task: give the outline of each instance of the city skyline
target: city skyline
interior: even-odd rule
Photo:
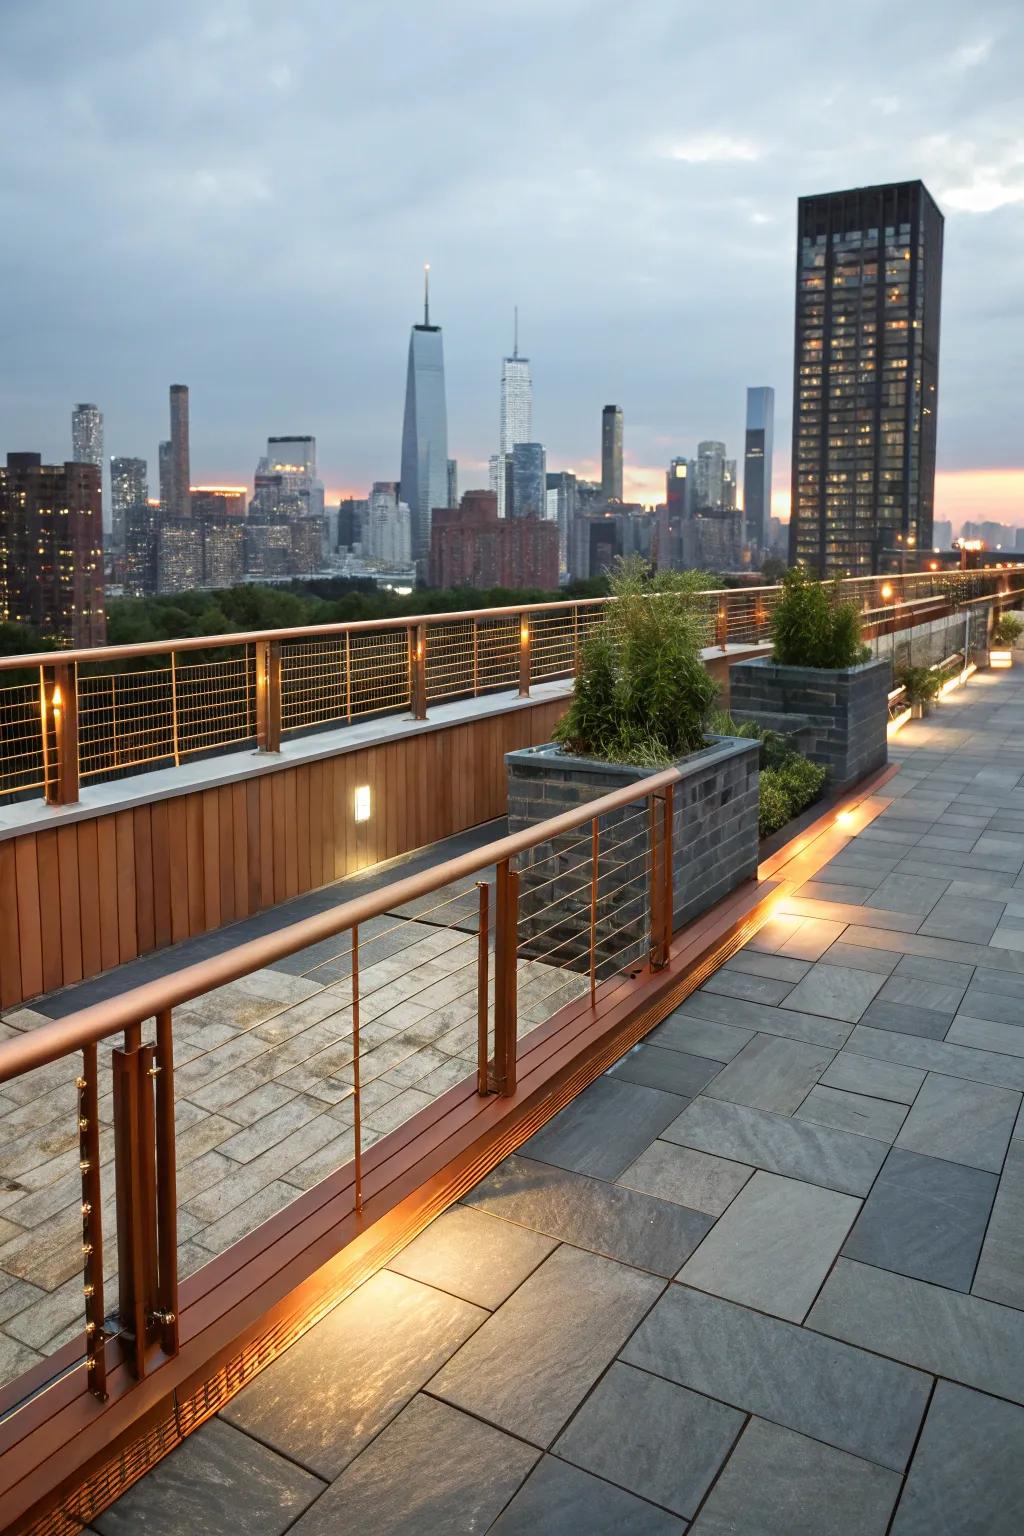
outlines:
[[[1016,440],[1012,388],[1023,328],[1016,254],[1024,228],[1024,182],[1014,144],[1023,23],[1009,6],[983,2],[966,17],[949,3],[916,18],[869,4],[818,35],[795,6],[758,32],[757,58],[733,47],[746,11],[739,3],[681,26],[673,7],[648,2],[629,18],[583,0],[552,9],[529,3],[514,24],[461,7],[443,28],[423,28],[409,5],[391,6],[403,28],[372,14],[329,29],[322,5],[302,0],[278,19],[241,0],[222,15],[187,0],[170,15],[140,17],[122,0],[102,0],[89,22],[69,6],[55,38],[32,7],[11,5],[0,75],[15,118],[43,85],[51,110],[33,135],[11,135],[0,149],[0,174],[17,187],[35,242],[9,242],[0,257],[0,288],[8,297],[8,373],[0,388],[3,442],[36,445],[48,463],[67,456],[66,416],[75,399],[95,400],[104,412],[107,454],[156,460],[168,379],[185,378],[192,388],[195,479],[236,481],[263,435],[295,426],[318,437],[329,498],[399,474],[396,447],[407,321],[423,259],[432,259],[446,335],[451,447],[466,487],[486,485],[509,308],[519,302],[530,339],[536,412],[551,467],[598,478],[594,418],[608,399],[625,409],[624,496],[653,503],[669,460],[707,437],[742,443],[745,389],[756,379],[776,387],[775,510],[788,481],[795,200],[831,188],[921,176],[948,220],[937,515],[1024,517],[1024,455]],[[260,114],[237,114],[228,83],[260,71],[274,57]],[[695,88],[650,108],[650,78],[684,65]],[[614,124],[588,86],[614,55],[618,82]],[[437,83],[457,44],[462,88],[456,102]],[[386,77],[427,82],[405,105],[380,86]],[[182,100],[167,103],[154,86],[173,66]],[[53,234],[70,215],[81,232],[73,252]],[[814,85],[838,43],[848,68]],[[237,252],[259,230],[261,262],[241,263]],[[512,237],[528,225],[543,232],[533,244]],[[792,91],[787,66],[797,57],[802,86]],[[729,110],[721,102],[723,70],[733,86]],[[343,59],[346,91],[329,88]]]

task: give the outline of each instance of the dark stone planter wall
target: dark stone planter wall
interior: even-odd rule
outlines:
[[[787,716],[790,729],[800,729],[800,750],[810,759],[827,767],[830,787],[847,787],[887,762],[887,696],[891,685],[891,665],[887,659],[870,661],[852,668],[835,671],[777,665],[768,659],[738,663],[731,671],[731,712],[735,720],[754,719],[777,728]]]
[[[758,743],[736,738],[712,738],[708,748],[679,763],[684,776],[674,787],[673,853],[674,927],[682,927],[756,872],[758,857]],[[520,860],[520,937],[526,953],[575,970],[586,970],[589,960],[591,864],[590,825],[538,846]],[[644,798],[600,819],[597,949],[601,977],[625,964],[646,959],[648,939],[650,822]],[[550,744],[507,754],[509,831],[522,830],[651,775],[651,770],[569,757]]]

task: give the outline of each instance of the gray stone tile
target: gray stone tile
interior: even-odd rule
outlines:
[[[680,1515],[692,1517],[744,1424],[743,1413],[631,1366],[615,1362],[554,1446],[556,1455]]]
[[[859,969],[885,976],[891,975],[901,957],[899,952],[881,948],[872,948],[850,943],[843,939],[837,939],[824,954],[823,960],[832,966]]]
[[[895,1148],[889,1155],[844,1246],[843,1256],[960,1291],[969,1292],[996,1190],[997,1176],[977,1169]]]
[[[863,969],[833,965],[823,961],[814,967],[789,995],[788,1004],[793,1009],[851,1023],[858,1021],[883,984],[884,978]]]
[[[492,1536],[626,1536],[678,1536],[687,1528],[682,1520],[553,1456],[546,1456],[491,1529]]]
[[[958,1005],[962,1012],[976,1018],[1017,1026],[1024,1024],[1024,1001],[1017,995],[1001,989],[988,989],[981,983],[973,982]],[[1014,984],[1020,980],[1016,977],[1009,977]]]
[[[786,1114],[792,1113],[832,1060],[833,1050],[790,1039],[759,1034],[703,1089],[707,1096]]]
[[[1024,975],[1000,970],[981,964],[975,968],[973,978],[974,985],[980,992],[1016,999],[1024,1006]]]
[[[892,1536],[1019,1536],[1024,1524],[1024,1409],[941,1380],[937,1385],[892,1528]]]
[[[326,1478],[333,1480],[489,1315],[481,1309],[399,1275],[383,1271],[375,1275],[255,1378],[222,1412],[223,1418]]]
[[[985,944],[990,940],[1003,913],[1003,903],[975,898],[968,903],[961,897],[946,896],[937,903],[917,930],[920,934],[972,943]]]
[[[856,1027],[850,1037],[849,1048],[854,1053],[881,1060],[947,1074],[967,1080],[1024,1090],[1024,1060],[968,1047],[861,1026]]]
[[[681,1270],[677,1279],[697,1288],[795,1322],[802,1321],[861,1207],[857,1198],[761,1171],[755,1173]]]
[[[996,1173],[1000,1171],[1021,1102],[1020,1094],[1010,1090],[972,1083],[939,1074],[929,1074],[912,1107],[897,1138],[897,1146]]]
[[[430,1392],[534,1444],[547,1448],[663,1289],[661,1280],[601,1257],[564,1246],[554,1252],[431,1381]]]
[[[935,1374],[1020,1402],[1024,1393],[1024,1315],[1014,1309],[840,1257],[807,1319],[806,1327]]]
[[[745,1000],[728,998],[704,992],[695,992],[682,1004],[682,1011],[686,1014],[767,1034],[786,1037],[836,1049],[845,1043],[850,1031],[850,1024],[781,1007],[774,1007]]]
[[[723,1068],[720,1062],[641,1041],[609,1070],[608,1076],[675,1094],[686,1099],[696,1096]]]
[[[768,1112],[701,1097],[694,1101],[664,1133],[664,1138],[721,1157],[850,1194],[865,1195],[884,1160],[889,1147],[868,1137],[830,1129]]]
[[[972,1288],[974,1294],[1002,1304],[1024,1309],[1024,1141],[1013,1140],[1009,1148]]]
[[[1020,1025],[995,1022],[989,1019],[972,1017],[966,1013],[961,1013],[953,1020],[945,1037],[947,1042],[1013,1056],[1024,1056],[1024,1029]]]
[[[441,1214],[388,1264],[391,1270],[490,1310],[498,1307],[556,1246],[556,1240],[531,1230],[496,1219],[483,1211],[456,1205]]]
[[[820,1080],[820,1085],[883,1099],[909,1106],[923,1083],[926,1075],[922,1069],[901,1066],[857,1055],[848,1048],[838,1054]]]
[[[294,1529],[294,1536],[402,1536],[412,1532],[441,1536],[456,1536],[487,1530],[528,1474],[540,1453],[503,1433],[421,1393],[344,1472]]]
[[[701,990],[772,1005],[782,1002],[794,983],[746,973],[724,970],[720,970],[706,982]]]
[[[948,880],[935,880],[902,873],[892,873],[883,880],[868,899],[866,904],[885,910],[912,915],[926,916],[935,906],[947,889]]]
[[[809,962],[773,954],[764,954],[745,947],[728,959],[723,966],[724,971],[741,971],[752,975],[770,977],[774,979],[794,983],[800,980],[810,967]]]
[[[853,1132],[891,1143],[895,1139],[907,1112],[905,1106],[887,1100],[870,1097],[862,1093],[840,1090],[818,1083],[795,1112],[796,1118],[841,1130]]]
[[[868,885],[840,884],[815,878],[806,881],[797,888],[794,893],[798,897],[849,906],[864,904],[873,889],[874,882]]]
[[[701,1513],[695,1529],[703,1536],[823,1536],[883,1536],[900,1488],[900,1475],[778,1426],[755,1418],[748,1426]]]
[[[720,1215],[751,1176],[753,1169],[740,1164],[659,1139],[619,1176],[618,1183],[716,1217]]]
[[[705,1059],[712,1059],[724,1063],[733,1059],[753,1037],[754,1031],[744,1028],[738,1028],[687,1014],[678,1009],[645,1037],[648,1042],[662,1048],[675,1049]]]
[[[324,1482],[221,1420],[213,1419],[194,1433],[92,1523],[99,1536],[202,1536],[235,1536],[240,1529],[254,1536],[281,1536],[326,1487]]]
[[[682,1099],[672,1094],[603,1076],[597,1079],[520,1148],[525,1156],[566,1169],[612,1180],[678,1115]]]
[[[464,1198],[467,1205],[578,1246],[666,1277],[674,1274],[709,1228],[712,1219],[704,1213],[627,1188],[513,1155],[505,1160]]]
[[[955,1013],[967,988],[966,983],[952,985],[931,981],[897,972],[886,981],[878,995],[878,1001],[892,1004],[897,1006],[908,1005],[916,1009],[937,1011],[947,1016]]]
[[[913,978],[930,983],[952,987],[965,987],[971,982],[975,969],[972,965],[961,962],[909,954],[900,957],[896,970],[897,976]]]
[[[868,1027],[939,1040],[943,1039],[953,1019],[953,1012],[940,1012],[929,1007],[918,1007],[905,1003],[897,1003],[879,998],[862,1015],[861,1023]]]
[[[848,1347],[806,1329],[675,1284],[660,1299],[621,1354],[624,1360],[686,1387],[900,1472],[910,1458],[931,1385],[929,1377],[863,1350]]]

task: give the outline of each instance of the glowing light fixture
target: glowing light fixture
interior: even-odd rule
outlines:
[[[880,594],[884,602],[890,602],[894,594],[892,584],[887,582],[882,585]]]
[[[355,788],[354,799],[354,815],[356,823],[367,822],[371,816],[371,790],[369,785],[363,785]]]
[[[994,669],[1006,669],[1012,667],[1012,651],[1008,649],[994,650],[990,651],[990,666]]]

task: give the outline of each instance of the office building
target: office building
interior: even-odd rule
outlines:
[[[361,544],[368,511],[368,499],[346,498],[339,502],[337,529],[337,545],[339,549],[351,551]]]
[[[125,518],[125,564],[124,587],[126,596],[150,596],[157,592],[157,559],[158,527],[162,513],[159,502],[148,501],[128,508]]]
[[[790,559],[823,574],[861,575],[916,564],[917,552],[932,547],[943,232],[943,216],[921,181],[912,181],[800,198],[798,216]]]
[[[248,574],[260,577],[285,577],[292,573],[292,524],[284,518],[250,516],[245,526],[245,569]]]
[[[553,591],[558,586],[558,530],[555,524],[534,515],[499,519],[496,497],[492,491],[466,491],[458,509],[434,509],[431,538],[430,585],[446,588],[470,586],[484,589],[497,586],[518,590],[536,588]]]
[[[536,443],[516,443],[507,459],[505,518],[546,517],[547,501],[546,453],[543,445]]]
[[[104,445],[103,416],[97,405],[90,403],[79,403],[73,408],[71,421],[72,429],[72,458],[75,462],[92,464],[100,470],[101,488],[101,503],[103,498],[103,467]],[[101,509],[101,521],[106,523],[106,513]]]
[[[576,476],[572,472],[565,471],[546,474],[546,513],[548,520],[555,522],[558,528],[559,540],[559,571],[563,576],[568,570],[570,531],[578,514],[578,488]]]
[[[458,464],[456,459],[449,458],[447,462],[447,497],[446,506],[451,507],[457,506],[459,501],[458,488]]]
[[[158,453],[159,498],[160,505],[164,512],[170,515],[171,490],[171,444],[169,440],[159,442]]]
[[[176,518],[161,514],[157,521],[156,532],[156,590],[159,595],[190,591],[203,586],[203,526],[190,517]]]
[[[725,459],[723,466],[723,507],[735,510],[737,506],[737,461],[733,459]]]
[[[763,551],[770,546],[769,521],[771,514],[774,406],[774,389],[767,386],[747,388],[743,499],[745,541]]]
[[[366,517],[362,532],[362,554],[364,559],[388,567],[408,568],[411,558],[411,519],[409,506],[400,499],[398,482],[375,482],[368,500]]]
[[[266,455],[257,463],[256,477],[274,477],[280,487],[282,496],[301,502],[301,515],[322,517],[324,512],[324,486],[316,476],[316,438],[309,435],[269,436]]]
[[[0,622],[31,625],[40,635],[74,647],[100,645],[105,639],[103,548],[101,518],[101,473],[97,464],[80,461],[44,466],[38,453],[8,453],[6,467],[0,470]]]
[[[236,517],[202,517],[193,509],[193,521],[200,523],[202,542],[203,584],[205,588],[223,589],[242,584],[245,572],[245,524]]]
[[[190,455],[189,432],[189,395],[187,386],[177,384],[170,386],[170,420],[171,430],[168,471],[168,497],[165,507],[171,519],[184,520],[190,516]]]
[[[443,506],[447,498],[447,423],[442,334],[440,327],[429,323],[429,270],[425,270],[424,321],[412,327],[409,347],[401,458],[400,496],[410,508],[413,558],[425,572],[430,552],[431,508]]]
[[[517,444],[530,442],[533,436],[532,417],[532,382],[529,358],[521,357],[518,351],[518,310],[515,309],[513,354],[502,359],[499,435],[499,454],[491,459],[491,487],[497,492],[499,518],[509,515],[505,504],[508,459]]]
[[[952,548],[953,537],[952,522],[948,520],[933,520],[932,548],[940,550],[948,550]],[[1017,548],[1021,547],[1019,541],[1021,530],[1017,529]]]
[[[110,463],[111,487],[111,538],[113,550],[122,555],[126,548],[127,515],[133,508],[146,505],[148,498],[148,467],[145,459],[123,457],[112,457]]]
[[[681,541],[681,568],[706,570],[716,573],[738,571],[743,564],[742,515],[734,508],[722,506],[699,509],[683,526]]]
[[[201,519],[244,520],[247,512],[248,492],[246,486],[195,486],[190,488],[192,516]]]
[[[601,462],[602,473],[601,488],[605,502],[622,501],[623,493],[623,413],[621,407],[614,405],[605,405],[602,414]]]
[[[710,440],[698,443],[694,501],[694,510],[709,508],[719,508],[725,506],[725,443]]]
[[[695,478],[695,463],[683,457],[676,457],[671,462],[666,475],[666,502],[670,521],[674,523],[690,515],[693,509]]]

